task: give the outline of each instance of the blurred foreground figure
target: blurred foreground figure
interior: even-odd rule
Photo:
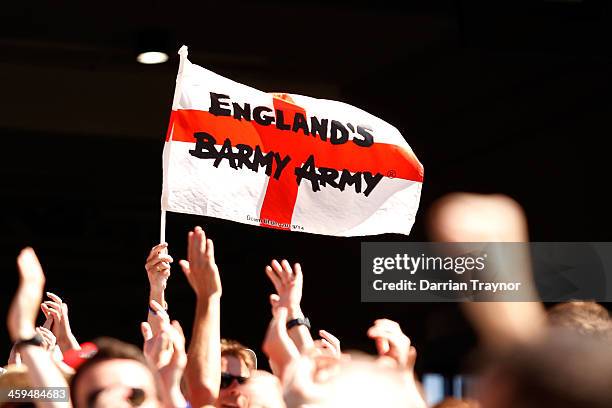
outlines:
[[[567,408],[597,408],[612,407],[612,345],[610,341],[581,335],[571,331],[556,329],[534,343],[519,345],[495,356],[485,373],[481,387],[481,398],[482,408],[527,408],[544,407]]]
[[[470,400],[461,400],[449,397],[445,399],[441,402],[435,405],[433,408],[480,408],[480,405],[476,401]]]
[[[465,193],[454,193],[445,196],[435,202],[431,207],[428,214],[429,233],[434,241],[443,242],[463,242],[467,243],[482,242],[528,242],[528,234],[526,217],[520,205],[509,197],[502,195],[488,195]],[[541,302],[492,302],[463,302],[462,306],[467,316],[472,322],[479,335],[484,346],[491,349],[500,349],[511,346],[516,342],[530,341],[542,335],[546,327],[546,316]],[[499,256],[489,258],[488,266],[500,276],[508,278],[520,275],[524,282],[532,280],[529,254],[525,247],[523,254],[513,254],[512,263]],[[535,288],[531,288],[534,292],[533,297],[536,298]]]
[[[287,369],[285,385],[285,401],[288,408],[307,407],[323,407],[328,408],[335,407],[367,408],[374,407],[397,408],[420,408],[424,406],[411,378],[400,368],[387,365],[371,357],[361,356],[354,356],[349,360],[339,360],[320,356],[315,358],[303,357],[293,362],[291,366]]]

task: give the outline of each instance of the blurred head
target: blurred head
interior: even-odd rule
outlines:
[[[479,404],[475,401],[471,400],[463,400],[452,398],[446,398],[441,402],[435,405],[433,408],[479,408]]]
[[[275,376],[267,372],[257,370],[251,372],[248,382],[239,386],[239,390],[246,405],[240,405],[250,408],[286,408],[283,398],[282,387],[279,379]]]
[[[30,382],[28,376],[26,365],[10,365],[5,368],[7,369],[0,376],[0,389],[21,389],[30,387]],[[0,402],[0,408],[7,408],[20,407],[24,408],[35,407],[35,403],[22,403]]]
[[[245,383],[250,376],[251,371],[256,370],[256,364],[252,352],[237,341],[221,339],[221,370],[222,374],[221,385],[217,402],[217,407],[240,407],[245,406],[244,398],[240,389],[240,385]]]
[[[612,338],[612,322],[608,310],[596,302],[588,301],[571,301],[558,304],[548,310],[548,321],[551,326],[573,330],[581,334],[595,336]]]
[[[142,353],[137,347],[112,338],[102,338],[95,341],[98,348],[97,353],[81,365],[76,372],[71,383],[71,397],[75,407],[111,407],[115,408],[136,406],[145,407],[157,407],[161,405],[155,378]]]
[[[584,407],[595,408],[612,407],[612,345],[610,340],[580,335],[572,331],[558,329],[552,331],[546,336],[532,343],[517,346],[493,357],[487,371],[483,376],[480,399],[483,408],[528,408],[535,407],[580,408]]]
[[[396,368],[378,363],[374,358],[363,356],[354,356],[349,360],[340,360],[323,356],[316,357],[303,357],[291,365],[286,376],[285,399],[288,407],[302,407],[313,406],[329,408],[334,407],[368,408],[373,407],[400,408],[408,408],[415,407],[414,402],[421,397],[412,395],[405,373]]]

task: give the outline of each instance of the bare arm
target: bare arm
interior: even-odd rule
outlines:
[[[301,301],[303,289],[303,276],[300,264],[296,263],[292,268],[287,260],[282,260],[280,263],[274,259],[269,266],[266,266],[266,273],[272,282],[278,294],[270,296],[273,309],[280,306],[287,309],[287,315],[285,323],[291,320],[305,317],[301,309]],[[296,346],[298,350],[302,353],[314,347],[314,341],[308,328],[302,325],[297,325],[288,330],[289,336]]]
[[[194,406],[214,405],[219,393],[221,373],[220,324],[220,301],[222,289],[219,273],[214,256],[214,248],[212,240],[206,238],[205,232],[197,226],[188,236],[188,261],[181,260],[180,264],[189,282],[196,294],[196,304],[195,317],[185,373],[189,401]]]
[[[17,258],[20,277],[19,287],[10,308],[7,320],[9,333],[13,342],[32,338],[36,334],[35,322],[42,296],[45,279],[42,269],[34,251],[30,248],[25,248]],[[50,352],[38,346],[26,345],[19,349],[22,361],[28,369],[29,382],[32,387],[69,387],[62,374],[53,361]],[[70,403],[48,402],[39,406],[56,407],[70,407]]]
[[[430,233],[434,240],[445,242],[528,242],[528,234],[526,217],[520,205],[509,197],[501,195],[486,195],[463,193],[454,193],[441,198],[432,207],[429,213]],[[542,304],[538,302],[513,302],[494,301],[490,302],[463,302],[462,306],[467,316],[472,322],[484,343],[491,348],[504,347],[518,341],[527,341],[540,335],[544,329],[545,313]],[[533,279],[529,259],[529,254],[525,247],[516,249],[522,253],[514,253],[513,262],[498,256],[488,258],[488,266],[500,276],[522,276],[523,282],[529,282]],[[534,291],[534,299],[537,295],[533,284],[528,289]]]
[[[161,243],[151,249],[145,264],[150,287],[149,302],[154,301],[161,305],[167,310],[167,304],[165,298],[165,291],[170,273],[170,265],[173,261],[172,257],[168,254],[168,243]],[[148,321],[155,335],[160,329],[156,319],[152,319],[149,312]]]

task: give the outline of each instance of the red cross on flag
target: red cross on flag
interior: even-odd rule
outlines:
[[[188,61],[187,50],[184,46],[179,52],[181,59],[170,121],[163,156],[163,177],[162,210],[207,216],[272,228],[340,236],[350,236],[395,233],[409,234],[418,208],[423,178],[423,168],[408,144],[396,128],[371,114],[345,103],[290,94],[269,94],[222,77]]]

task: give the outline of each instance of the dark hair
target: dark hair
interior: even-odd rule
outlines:
[[[90,368],[101,362],[111,360],[120,359],[137,361],[150,369],[150,368],[141,350],[137,347],[131,344],[109,337],[101,337],[92,341],[98,348],[97,352],[90,358],[80,365],[76,371],[70,383],[70,390],[72,402],[76,407],[76,386],[80,377]]]

